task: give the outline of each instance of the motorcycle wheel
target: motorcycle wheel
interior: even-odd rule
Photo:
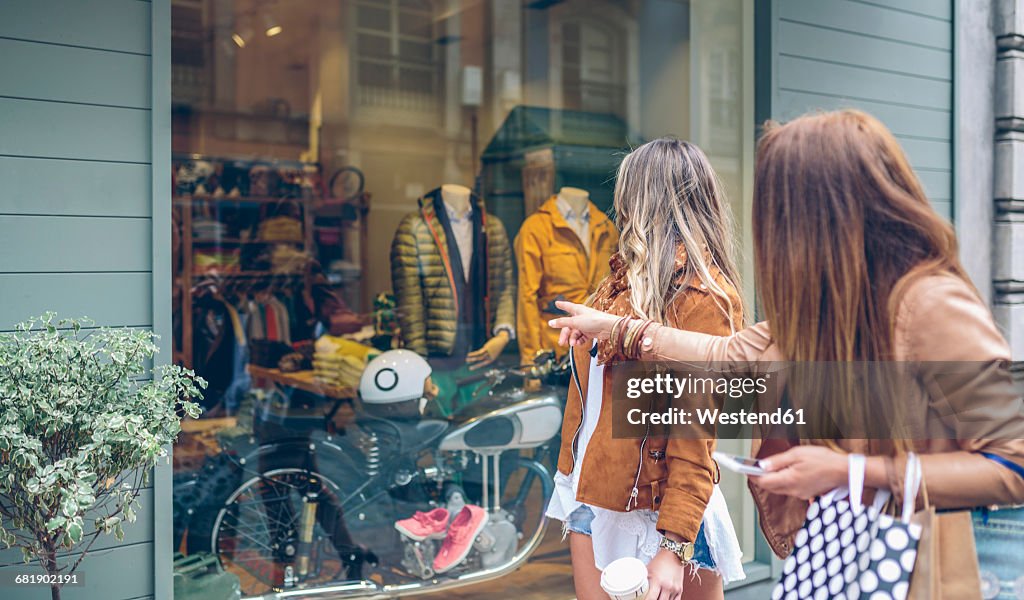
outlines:
[[[233,480],[237,483],[222,498],[194,516],[188,532],[189,551],[208,551],[217,556],[223,568],[240,576],[243,595],[259,595],[283,588],[287,566],[297,575],[298,534],[304,496],[312,491],[318,495],[317,516],[310,553],[310,575],[301,580],[302,584],[313,585],[359,577],[362,562],[376,559],[353,542],[344,522],[343,501],[362,481],[355,470],[333,459],[310,465],[305,455],[290,451],[284,451],[261,457],[258,469],[250,470],[235,466]]]

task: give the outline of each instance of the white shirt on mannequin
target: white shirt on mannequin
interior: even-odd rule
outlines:
[[[449,221],[459,252],[465,280],[468,282],[474,249],[473,236],[473,208],[470,202],[471,191],[467,187],[455,184],[444,184],[441,188],[442,196]]]
[[[589,193],[579,188],[562,187],[559,191],[556,201],[557,208],[571,229],[576,233],[588,255],[590,251],[590,210]]]

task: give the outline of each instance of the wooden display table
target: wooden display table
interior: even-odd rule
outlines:
[[[355,389],[344,387],[336,387],[322,384],[315,379],[313,370],[307,370],[292,372],[285,372],[275,368],[268,368],[250,364],[247,369],[253,378],[271,381],[280,385],[294,388],[333,399],[350,399],[356,397]]]

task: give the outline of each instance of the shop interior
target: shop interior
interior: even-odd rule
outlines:
[[[740,215],[749,184],[752,112],[750,10],[739,0],[172,0],[173,187],[174,359],[207,380],[203,418],[187,422],[174,452],[176,569],[182,598],[199,598],[218,586],[240,586],[243,597],[304,588],[352,598],[374,592],[437,591],[454,598],[511,588],[524,598],[573,597],[567,548],[541,518],[557,451],[567,384],[562,350],[542,323],[556,314],[555,299],[584,300],[606,274],[617,238],[611,207],[615,168],[631,146],[666,134],[690,140],[706,149]],[[739,480],[722,481],[746,553],[752,556],[754,523]]]

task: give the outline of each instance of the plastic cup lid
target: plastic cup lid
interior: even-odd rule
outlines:
[[[639,588],[647,581],[648,575],[647,569],[643,562],[633,557],[625,557],[616,560],[606,566],[602,573],[601,580],[601,585],[605,591],[613,594],[632,592]]]

